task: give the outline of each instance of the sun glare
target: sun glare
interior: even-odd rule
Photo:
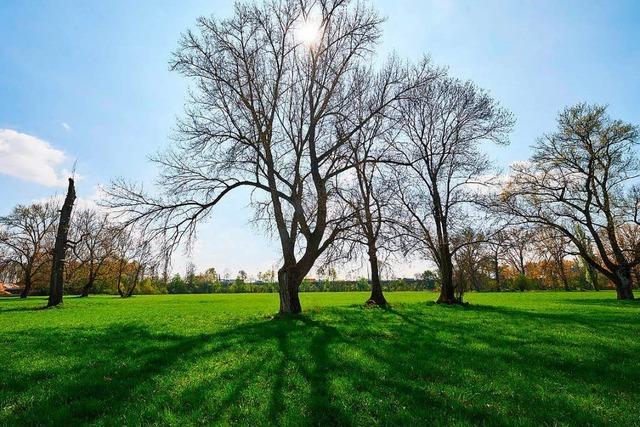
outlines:
[[[323,31],[321,21],[319,18],[310,16],[300,22],[295,31],[295,35],[297,42],[302,44],[307,47],[315,47],[321,40]]]

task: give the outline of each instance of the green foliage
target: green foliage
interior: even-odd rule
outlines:
[[[469,293],[470,307],[445,307],[430,303],[437,295],[423,292],[389,293],[390,310],[362,307],[368,293],[307,293],[301,295],[305,316],[273,320],[278,295],[235,295],[139,296],[125,300],[115,297],[65,298],[64,308],[43,310],[44,298],[0,299],[0,352],[3,362],[0,378],[0,425],[349,425],[636,425],[640,406],[640,339],[640,305],[636,302],[617,302],[613,292]]]

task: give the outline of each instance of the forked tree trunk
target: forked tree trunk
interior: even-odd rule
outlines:
[[[299,314],[301,311],[301,306],[299,298],[299,287],[302,282],[303,276],[297,268],[283,266],[278,272],[278,279],[280,303],[280,315],[295,314]]]
[[[378,259],[376,254],[375,249],[369,253],[369,258],[371,270],[371,295],[366,304],[383,306],[387,304],[386,300],[383,293],[380,281],[379,272],[379,266]]]
[[[127,291],[125,297],[128,297],[127,298],[132,296],[140,280],[140,276],[144,276],[144,267],[139,266],[136,271],[133,284],[131,288]]]
[[[48,307],[56,306],[62,303],[63,297],[65,256],[68,242],[67,238],[73,205],[76,198],[74,183],[73,179],[69,178],[69,182],[67,194],[62,208],[56,238],[54,250],[50,286],[50,293],[48,303]]]
[[[29,295],[32,285],[31,277],[30,273],[25,273],[24,278],[24,287],[20,295],[20,299],[25,299]]]
[[[626,268],[622,268],[616,271],[616,279],[614,282],[616,286],[617,298],[619,300],[634,300],[634,295],[632,289],[632,277],[630,269]]]

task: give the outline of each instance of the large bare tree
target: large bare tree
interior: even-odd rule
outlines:
[[[175,147],[155,159],[162,167],[161,180],[162,196],[154,197],[127,183],[117,182],[109,191],[113,204],[149,231],[161,233],[174,242],[193,236],[196,227],[227,194],[240,188],[250,189],[257,216],[277,237],[281,245],[283,264],[278,273],[281,313],[301,312],[298,290],[304,277],[349,222],[337,196],[342,176],[355,166],[348,142],[367,124],[406,92],[406,82],[395,73],[382,73],[382,78],[375,78],[371,70],[372,54],[381,35],[381,17],[362,3],[346,0],[284,0],[236,4],[234,15],[226,20],[199,18],[197,31],[185,33],[172,60],[172,68],[189,78],[193,83],[185,118],[179,122]],[[362,98],[361,91],[370,91],[365,114],[356,114],[354,99]]]
[[[22,279],[23,289],[20,295],[21,298],[26,298],[30,293],[34,279],[50,261],[53,247],[54,230],[57,217],[57,207],[51,202],[43,202],[26,206],[20,205],[14,208],[11,213],[6,216],[0,217],[0,245],[3,249],[2,254],[4,258],[3,262],[8,268],[17,269]]]
[[[481,144],[486,141],[505,143],[513,122],[511,114],[502,108],[485,92],[470,82],[465,82],[444,75],[416,89],[411,97],[401,103],[401,135],[395,143],[398,164],[406,167],[397,170],[397,193],[400,204],[398,224],[409,248],[414,248],[433,260],[438,268],[441,281],[441,291],[438,302],[450,304],[461,302],[461,295],[456,296],[453,274],[453,257],[457,250],[470,243],[460,235],[469,221],[469,203],[473,201],[477,186],[486,184],[491,164],[487,157],[481,150]]]
[[[640,264],[640,247],[636,242],[624,240],[622,231],[627,227],[640,224],[640,193],[637,186],[640,173],[640,165],[636,151],[639,134],[638,126],[609,118],[604,106],[581,104],[566,109],[559,114],[557,130],[539,139],[529,162],[517,164],[513,168],[513,177],[503,189],[501,211],[529,222],[553,228],[570,240],[577,250],[577,254],[615,284],[618,299],[634,299],[632,275],[633,269]]]

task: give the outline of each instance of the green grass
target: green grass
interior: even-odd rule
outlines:
[[[616,301],[613,293],[468,294],[469,307],[446,307],[433,305],[434,293],[388,293],[392,308],[386,310],[362,308],[367,293],[303,294],[304,317],[273,320],[277,305],[277,295],[140,296],[126,300],[114,297],[66,298],[64,308],[39,311],[45,299],[0,299],[0,425],[207,425],[211,424],[284,425],[640,425],[640,303]]]

